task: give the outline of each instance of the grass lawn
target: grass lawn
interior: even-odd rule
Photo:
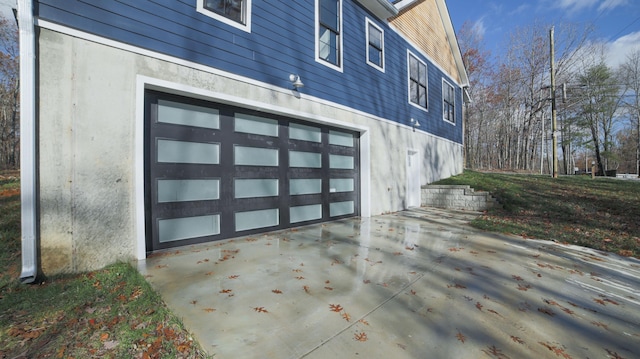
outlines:
[[[466,170],[463,174],[437,182],[437,184],[460,184],[469,185],[478,190],[489,191],[501,203],[503,208],[496,208],[488,211],[472,223],[475,227],[486,230],[519,235],[534,238],[552,240],[562,243],[574,244],[614,253],[624,256],[640,258],[640,181],[623,180],[599,177],[593,179],[589,176],[564,176],[554,179],[549,176],[513,174],[483,173]]]
[[[198,343],[192,340],[179,319],[169,311],[160,297],[131,265],[124,263],[115,264],[98,271],[69,276],[58,276],[36,285],[19,284],[20,266],[20,207],[19,180],[0,175],[0,358],[206,358]]]

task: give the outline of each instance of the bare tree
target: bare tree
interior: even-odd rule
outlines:
[[[19,167],[19,64],[18,31],[15,22],[9,20],[0,16],[0,167],[9,168],[15,168]]]
[[[623,105],[629,117],[631,126],[637,140],[635,152],[636,169],[636,173],[640,179],[640,50],[636,50],[627,56],[626,60],[620,67],[619,71],[622,82],[625,86],[625,95]]]

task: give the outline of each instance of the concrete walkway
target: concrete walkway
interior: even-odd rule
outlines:
[[[421,208],[367,219],[352,219],[183,248],[139,262],[139,268],[205,349],[217,358],[578,358],[638,358],[640,354],[640,262],[574,246],[481,232],[467,226],[474,213]]]

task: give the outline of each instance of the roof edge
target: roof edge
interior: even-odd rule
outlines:
[[[358,2],[364,7],[371,12],[377,17],[381,19],[387,19],[394,16],[398,14],[398,9],[392,3],[387,0],[355,0]]]

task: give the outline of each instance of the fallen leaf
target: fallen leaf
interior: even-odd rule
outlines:
[[[606,304],[604,300],[596,298],[594,298],[593,301],[604,306],[606,306]]]
[[[212,308],[204,308],[203,310],[208,313],[214,312],[216,309]]]
[[[294,278],[298,279],[296,280],[302,280],[306,278],[302,276],[299,276]]]
[[[464,343],[466,338],[459,330],[456,336],[456,337],[460,342]]]
[[[236,279],[240,276],[238,275],[232,275],[227,278],[229,279]]]
[[[117,347],[118,343],[118,341],[110,340],[112,341],[105,341],[103,344],[104,349],[109,350],[111,350]]]
[[[511,339],[515,342],[519,344],[525,344],[525,342],[521,339],[520,338],[515,336],[511,336]]]
[[[538,311],[544,314],[546,314],[553,317],[555,314],[551,309],[547,308],[538,308]]]
[[[344,312],[343,314],[342,312],[342,317],[348,322],[350,322],[351,317],[348,313]]]
[[[483,305],[479,302],[477,302],[476,305],[475,305],[478,310],[482,311]]]
[[[232,289],[221,289],[223,290],[219,291],[219,293],[226,294],[232,292]]]
[[[365,332],[361,332],[361,333],[356,332],[354,336],[354,339],[358,341],[364,342],[368,340],[367,336]]]
[[[365,325],[369,326],[369,322],[363,319],[360,319],[359,322]]]
[[[282,291],[278,289],[275,289],[271,291],[274,293],[277,294],[282,294]]]
[[[512,278],[517,281],[523,281],[523,278],[519,276],[515,275],[512,275]]]
[[[195,305],[197,304],[197,300],[192,300],[190,303],[190,304]]]
[[[310,293],[310,289],[309,286],[305,285],[306,286],[303,286],[304,291],[308,294]]]
[[[105,341],[109,338],[109,333],[102,333],[100,336],[100,340],[104,342]]]
[[[268,313],[268,311],[263,307],[255,307],[254,309],[253,307],[254,311],[255,311],[259,313]]]
[[[343,308],[341,305],[337,304],[330,304],[329,306],[331,311],[336,312],[340,312],[344,309]]]
[[[334,289],[332,287],[326,286],[325,285],[324,289],[332,291]]]

